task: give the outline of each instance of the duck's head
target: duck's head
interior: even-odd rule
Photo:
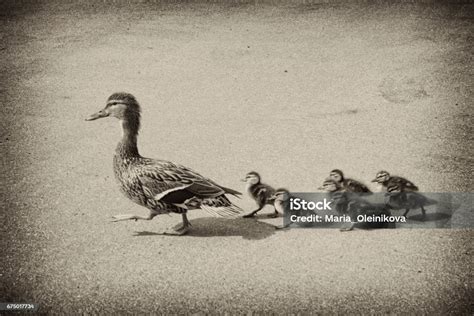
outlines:
[[[275,191],[275,193],[268,199],[281,202],[286,201],[290,198],[290,191],[284,188],[280,188]]]
[[[371,180],[373,181],[371,182],[382,183],[386,181],[390,178],[390,174],[386,171],[379,171],[376,175],[375,179]]]
[[[331,171],[330,172],[329,178],[333,179],[336,182],[341,183],[344,179],[344,177],[343,172],[339,169],[335,169]]]
[[[140,107],[136,99],[132,94],[122,92],[111,94],[111,96],[107,100],[105,108],[89,116],[85,121],[90,121],[110,116],[115,117],[120,120],[139,121],[140,115]]]
[[[249,184],[256,184],[260,183],[261,179],[260,175],[256,172],[252,171],[248,173],[247,173],[245,178],[241,180],[241,181],[245,182]]]
[[[340,186],[338,182],[331,178],[327,178],[323,183],[323,185],[317,189],[322,190],[323,190],[327,192],[334,192],[340,189]]]

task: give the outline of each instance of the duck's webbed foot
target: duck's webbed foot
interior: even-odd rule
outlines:
[[[344,232],[353,230],[356,224],[355,222],[351,222],[349,226],[344,227],[339,230],[342,232]]]
[[[189,228],[191,225],[187,218],[186,213],[182,214],[183,223],[177,225],[173,227],[169,228],[165,231],[162,233],[165,235],[172,235],[179,236],[184,235],[189,232]]]
[[[185,227],[184,225],[180,224],[176,225],[176,226],[169,228],[162,233],[165,235],[172,235],[179,236],[184,235],[189,231],[189,227]]]
[[[129,220],[136,220],[134,221],[143,220],[150,220],[154,218],[157,214],[153,213],[150,213],[147,217],[143,216],[134,215],[130,214],[126,214],[116,215],[111,218],[113,218],[112,222],[124,221]]]

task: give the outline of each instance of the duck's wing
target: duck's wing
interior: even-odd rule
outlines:
[[[203,176],[191,169],[183,166],[177,165],[176,166],[181,172],[194,175],[196,178],[201,179],[208,185],[222,189],[225,193],[226,194],[230,194],[238,197],[243,194],[242,193],[237,191],[220,185],[208,178],[203,177]]]
[[[265,184],[261,183],[259,183],[251,188],[251,193],[253,197],[257,202],[258,204],[263,205],[269,202],[268,199],[270,197],[275,193],[275,190],[271,187]]]
[[[402,189],[405,191],[412,191],[414,192],[419,190],[417,186],[412,182],[402,177],[396,176],[392,176],[388,182],[393,181],[401,185]]]
[[[140,173],[137,177],[140,183],[144,193],[147,198],[179,206],[185,208],[190,208],[189,202],[193,201],[193,208],[201,208],[215,215],[224,216],[231,215],[235,215],[236,211],[241,214],[241,210],[231,203],[224,195],[228,192],[222,187],[216,184],[212,181],[187,168],[170,163],[166,164],[148,165]]]
[[[264,184],[262,184],[262,185],[257,192],[257,198],[265,202],[269,202],[269,200],[268,200],[276,191],[274,188],[268,185]]]
[[[203,179],[170,171],[171,170],[154,170],[153,172],[149,172],[139,175],[138,178],[141,184],[143,190],[147,198],[152,198],[156,200],[163,200],[173,192],[173,203],[181,203],[188,199],[189,194],[203,199],[217,197],[226,193],[223,189],[212,184]],[[182,193],[182,199],[179,198],[179,193]]]
[[[344,184],[345,189],[350,192],[365,193],[369,193],[371,192],[369,188],[367,186],[360,182],[356,180],[352,179],[345,179]]]

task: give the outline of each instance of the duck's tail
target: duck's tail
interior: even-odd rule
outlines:
[[[220,186],[225,192],[226,194],[230,194],[239,198],[242,194],[241,192],[225,187]]]
[[[219,217],[229,217],[234,218],[244,213],[244,210],[232,203],[223,195],[213,198],[206,199],[201,202],[200,208],[205,211],[214,216]]]

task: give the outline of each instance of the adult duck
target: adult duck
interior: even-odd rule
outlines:
[[[137,137],[140,126],[140,106],[133,94],[125,93],[114,93],[108,98],[105,108],[85,119],[89,121],[107,117],[114,117],[120,120],[123,132],[121,140],[117,146],[113,162],[114,173],[123,193],[134,202],[149,209],[149,216],[127,215],[120,215],[114,216],[114,221],[133,220],[150,220],[159,214],[176,213],[182,214],[182,225],[168,229],[164,234],[181,235],[188,233],[190,224],[186,216],[187,210],[202,209],[219,216],[237,216],[244,211],[230,202],[226,194],[237,196],[242,194],[234,190],[224,187],[188,168],[168,161],[142,157],[139,153],[137,146]]]

